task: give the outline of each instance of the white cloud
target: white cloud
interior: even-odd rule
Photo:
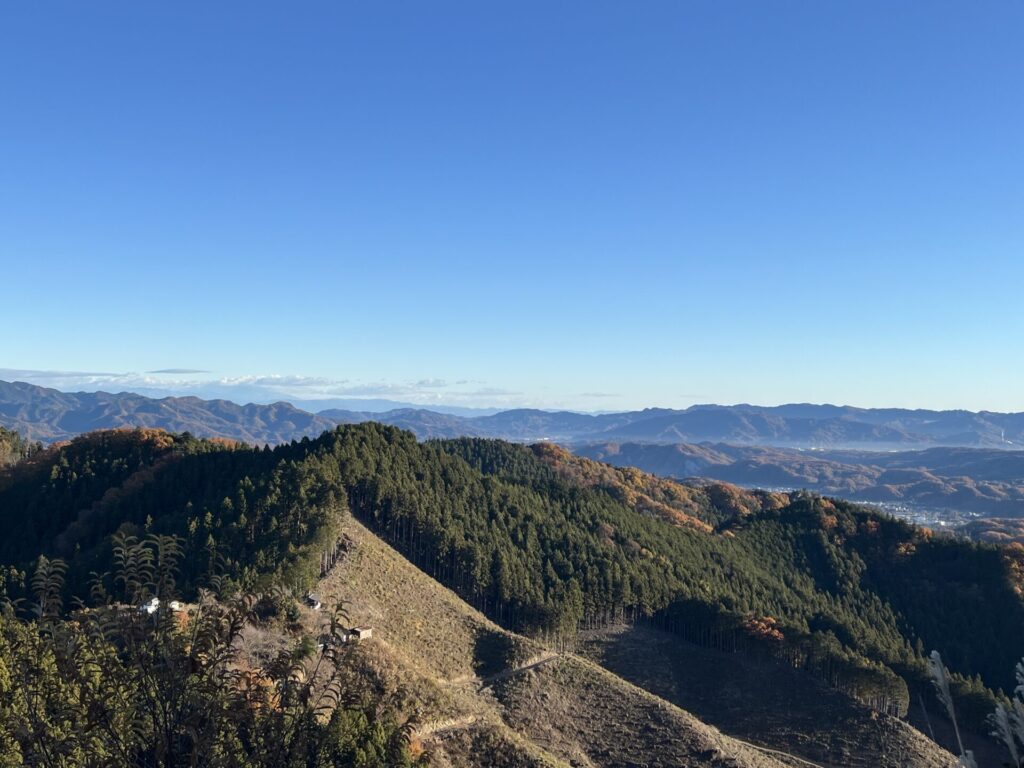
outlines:
[[[16,380],[22,381],[37,380],[47,380],[73,378],[109,378],[123,376],[127,374],[103,372],[90,372],[68,371],[21,369],[0,368],[0,379],[9,381]]]

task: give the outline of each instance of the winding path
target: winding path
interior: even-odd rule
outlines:
[[[739,743],[763,753],[788,759],[811,768],[825,768],[819,764],[807,760],[786,752],[769,748],[755,744],[733,736],[728,737],[733,741]]]
[[[476,685],[482,687],[492,682],[508,678],[518,674],[543,665],[560,658],[561,654],[554,652],[549,652],[528,660],[524,665],[507,668],[496,673],[482,677],[476,676],[468,676],[442,681],[448,686]]]

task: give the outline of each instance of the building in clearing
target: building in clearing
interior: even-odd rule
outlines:
[[[372,637],[372,628],[367,626],[362,626],[358,627],[355,627],[349,630],[348,635],[350,641],[359,641],[368,639]]]
[[[144,603],[138,606],[138,611],[151,615],[155,614],[161,609],[161,600],[157,597],[153,597]],[[170,611],[177,614],[185,611],[185,604],[176,600],[172,600],[165,605]]]
[[[305,597],[306,604],[316,611],[320,610],[322,606],[322,602],[320,596],[314,593],[310,592]]]
[[[349,643],[357,642],[368,639],[372,636],[372,627],[361,626],[345,630],[336,635],[325,633],[320,636],[318,640],[318,649],[322,650],[328,647]]]
[[[148,601],[139,606],[139,611],[151,615],[157,612],[160,606],[160,601],[158,597],[153,597]]]

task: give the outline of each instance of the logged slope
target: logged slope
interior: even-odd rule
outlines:
[[[871,711],[814,678],[782,665],[766,664],[750,658],[679,642],[675,636],[648,626],[620,626],[583,633],[581,652],[616,674],[680,706],[736,737],[788,753],[820,765],[866,768],[905,768],[909,766],[949,767],[953,756],[903,720]],[[985,738],[975,738],[970,746],[985,748]]]
[[[905,708],[910,703],[903,679],[915,690],[926,690],[923,648],[942,648],[956,670],[981,676],[991,685],[1010,686],[1024,615],[1013,552],[931,537],[928,532],[851,506],[802,496],[784,509],[743,516],[717,534],[706,534],[639,515],[606,492],[569,483],[525,448],[493,441],[463,440],[437,445],[485,475],[484,480],[431,453],[431,444],[411,452],[412,441],[387,431],[361,432],[382,470],[350,497],[354,509],[411,557],[503,622],[559,632],[625,615],[655,615],[682,634],[710,643],[772,648],[865,699]],[[979,726],[991,699],[972,705]],[[765,616],[777,624],[778,632],[766,629]]]
[[[417,699],[421,712],[420,738],[436,765],[469,766],[584,766],[608,768],[632,765],[695,767],[774,768],[783,764],[714,730],[687,713],[572,655],[557,656],[534,642],[505,631],[420,571],[360,524],[348,518],[341,532],[351,541],[349,552],[318,587],[327,601],[345,600],[354,623],[372,625],[375,639],[363,647],[387,684]]]

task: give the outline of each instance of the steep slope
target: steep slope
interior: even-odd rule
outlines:
[[[351,543],[349,552],[318,587],[326,601],[344,600],[353,623],[373,626],[375,641],[362,647],[395,686],[421,703],[421,736],[440,765],[546,765],[619,766],[641,764],[653,766],[726,765],[743,766],[800,765],[796,761],[736,742],[676,707],[575,655],[557,655],[531,640],[506,632],[415,567],[359,523],[348,518],[342,530]],[[901,721],[877,714],[795,672],[777,668],[780,684],[775,695],[810,696],[797,708],[769,710],[779,702],[750,689],[742,699],[746,717],[721,718],[754,744],[833,766],[878,766],[936,768],[949,765],[951,756]],[[618,650],[619,659],[600,653],[593,657],[617,670],[623,656],[652,672],[633,681],[678,702],[675,689],[655,686],[651,681],[672,681],[680,670],[671,655],[680,652],[704,672],[706,687],[720,679],[719,693],[736,688],[743,660],[673,643],[670,635],[648,631],[641,646]],[[715,717],[720,697],[708,688],[691,702]],[[759,668],[744,681],[752,688],[765,679],[766,669]],[[494,750],[502,752],[507,764],[495,761]],[[501,675],[501,670],[523,668],[519,673]],[[496,678],[485,687],[480,679]]]
[[[470,766],[666,766],[723,766],[767,768],[786,764],[720,733],[690,715],[572,654],[557,655],[535,642],[503,630],[419,570],[356,521],[347,518],[342,533],[352,541],[350,551],[318,586],[326,601],[344,600],[353,623],[373,626],[373,640],[362,647],[392,685],[418,700],[422,709],[419,735],[437,765]]]
[[[948,768],[954,758],[905,721],[867,709],[813,678],[781,665],[760,663],[750,658],[678,642],[673,636],[649,626],[621,626],[584,633],[581,652],[616,674],[684,708],[734,736],[826,766],[848,766],[852,768],[903,768],[910,766]],[[976,739],[973,747],[984,746],[984,739]]]

